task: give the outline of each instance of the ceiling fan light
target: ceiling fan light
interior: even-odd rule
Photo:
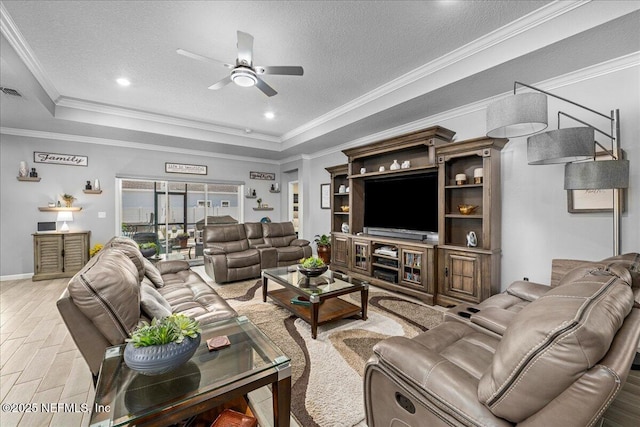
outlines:
[[[255,86],[257,82],[257,78],[252,70],[244,68],[240,68],[238,69],[234,69],[231,74],[231,80],[237,85],[243,87],[250,87]]]

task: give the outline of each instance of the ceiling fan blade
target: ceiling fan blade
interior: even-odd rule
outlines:
[[[221,64],[228,68],[233,68],[233,65],[225,63],[221,61],[211,58],[200,55],[180,48],[175,51],[179,54],[189,58],[212,63],[217,64]]]
[[[231,77],[230,75],[214,84],[209,87],[208,88],[208,89],[215,90],[219,89],[225,86],[231,82]]]
[[[257,77],[256,87],[261,90],[264,94],[270,97],[276,95],[277,93],[274,89],[261,79]]]
[[[253,47],[253,36],[247,33],[241,31],[237,31],[237,38],[238,60],[239,63],[250,66],[252,65]]]
[[[256,67],[256,71],[260,74],[281,75],[292,75],[303,76],[303,68],[299,66],[265,66],[263,67]]]

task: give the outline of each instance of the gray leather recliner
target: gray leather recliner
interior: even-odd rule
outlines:
[[[522,293],[532,299],[514,310],[488,306],[472,316],[485,312],[486,322],[496,321],[501,326],[486,330],[478,322],[450,320],[413,338],[392,337],[377,344],[365,370],[364,384],[366,421],[369,427],[398,426],[589,426],[595,424],[625,382],[640,339],[640,255],[629,254],[624,257],[577,268],[566,275],[556,287],[545,290],[520,285]],[[497,308],[498,316],[492,318],[491,311]]]

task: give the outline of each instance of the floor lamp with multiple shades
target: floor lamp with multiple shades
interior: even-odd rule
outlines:
[[[565,163],[565,180],[564,189],[569,190],[596,189],[613,189],[613,256],[620,255],[620,223],[621,209],[620,190],[629,187],[629,161],[622,159],[620,147],[620,129],[619,110],[613,110],[609,116],[567,99],[532,86],[516,81],[514,85],[514,94],[491,104],[487,107],[487,136],[492,137],[507,138],[531,135],[527,140],[527,153],[529,164],[535,165]],[[547,95],[561,100],[610,120],[611,132],[605,132],[583,121],[563,112],[558,111],[558,129],[541,133],[547,126]],[[587,127],[560,128],[560,116],[565,116],[582,124]],[[611,150],[607,149],[595,140],[595,131],[611,140]],[[596,145],[610,156],[610,160],[596,160]],[[631,367],[635,370],[640,369],[640,352],[637,352]],[[536,91],[516,94],[517,84]]]
[[[497,138],[510,138],[531,135],[527,140],[527,153],[529,164],[536,165],[565,163],[565,179],[564,188],[568,190],[613,189],[613,255],[620,255],[621,190],[629,187],[629,161],[622,159],[619,135],[620,131],[619,110],[613,110],[609,116],[570,100],[529,85],[515,81],[514,86],[514,94],[490,104],[487,108],[487,136]],[[608,132],[603,131],[582,120],[561,111],[558,112],[558,129],[540,133],[548,125],[547,95],[566,102],[609,120],[612,129]],[[562,115],[585,126],[579,127],[560,128],[560,119]],[[611,149],[606,148],[595,140],[596,132],[611,140]],[[596,161],[596,146],[601,147],[599,152],[607,155],[609,159]],[[523,86],[538,92],[515,93],[518,85]]]

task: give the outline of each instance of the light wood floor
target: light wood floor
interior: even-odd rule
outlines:
[[[60,403],[92,406],[94,394],[90,371],[71,338],[55,306],[55,302],[66,287],[68,278],[34,282],[27,280],[0,281],[0,401],[4,404]],[[626,384],[607,412],[601,425],[608,427],[640,426],[640,371],[632,371]],[[60,411],[62,412],[32,413],[0,411],[0,423],[1,427],[12,426],[88,426],[90,413]],[[252,401],[258,404],[256,410],[265,412],[263,419],[270,419],[270,393],[260,389],[264,397]]]
[[[3,405],[0,414],[0,426],[87,426],[90,413],[72,412],[25,413],[21,411],[7,412],[4,404],[56,403],[85,404],[93,405],[94,393],[90,371],[70,336],[54,304],[66,286],[68,278],[34,282],[28,280],[0,281],[0,399]]]

